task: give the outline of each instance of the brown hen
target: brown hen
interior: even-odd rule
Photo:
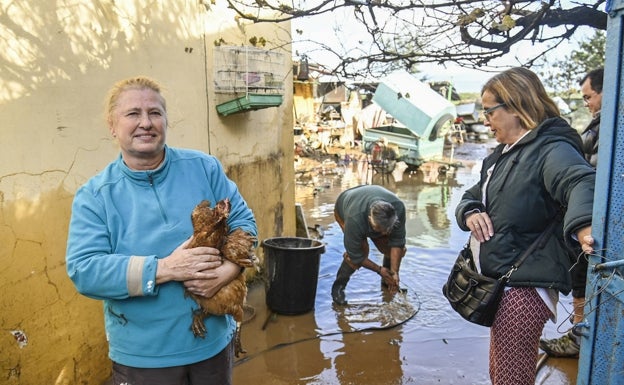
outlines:
[[[241,229],[237,229],[228,235],[227,219],[230,213],[231,205],[227,198],[218,202],[213,210],[210,206],[210,202],[204,200],[195,207],[191,215],[194,232],[189,248],[205,246],[219,249],[224,258],[244,268],[257,266],[258,261],[253,250],[256,239]],[[195,336],[204,337],[206,332],[204,319],[212,314],[217,315],[231,314],[237,322],[235,341],[235,354],[237,358],[240,353],[246,353],[242,347],[240,339],[240,331],[244,312],[243,307],[247,292],[245,277],[241,272],[238,277],[220,289],[214,296],[207,298],[186,291],[186,294],[194,299],[200,308],[194,311],[191,329]]]

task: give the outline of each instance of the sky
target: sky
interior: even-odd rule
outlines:
[[[418,67],[421,72],[419,75],[426,76],[426,81],[447,81],[451,82],[457,91],[461,93],[479,93],[482,86],[494,73],[481,71],[473,69],[463,68],[453,64],[447,66],[432,64],[423,64]]]
[[[357,47],[362,35],[367,33],[360,27],[358,22],[353,21],[352,13],[340,10],[321,17],[296,19],[292,21],[293,36],[302,39],[306,38],[316,41],[320,41],[332,47]],[[489,72],[473,69],[463,68],[453,63],[443,65],[426,63],[418,66],[420,73],[416,75],[427,81],[451,81],[459,93],[480,92],[482,85],[496,72]],[[332,60],[337,60],[332,56],[325,56],[316,46],[296,41],[293,45],[293,56],[295,52],[308,53],[311,61],[321,64],[329,63],[330,68]],[[518,64],[515,56],[522,57],[522,53],[530,52],[533,48],[527,43],[517,43],[509,54],[496,62],[497,65],[511,67]],[[573,49],[577,47],[579,36],[575,36],[573,41],[564,44],[555,54],[558,58],[566,55]],[[341,32],[341,39],[337,38],[334,29],[339,28],[343,29],[349,25],[348,33]],[[302,36],[294,32],[298,29],[304,32]],[[319,20],[322,20],[322,25],[319,29]]]

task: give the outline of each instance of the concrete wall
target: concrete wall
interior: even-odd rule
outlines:
[[[261,238],[295,235],[292,123],[292,67],[289,48],[290,24],[243,25],[236,22],[233,14],[220,1],[148,0],[106,1],[79,0],[68,2],[0,0],[0,381],[4,384],[101,384],[110,374],[101,303],[78,295],[66,274],[64,259],[71,204],[75,190],[117,156],[118,151],[104,124],[103,105],[105,94],[111,85],[122,78],[143,74],[159,80],[165,87],[170,122],[168,143],[173,146],[196,148],[220,157],[231,178],[236,181],[257,218]],[[232,45],[247,45],[252,36],[263,37],[268,43],[266,49],[279,46],[286,59],[280,74],[285,80],[284,102],[281,106],[222,117],[216,112],[212,68],[214,42],[221,39]]]

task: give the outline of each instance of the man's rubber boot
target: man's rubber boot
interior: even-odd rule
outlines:
[[[347,303],[345,297],[345,289],[348,282],[351,276],[355,271],[346,261],[343,261],[337,273],[336,278],[332,286],[331,292],[332,298],[335,304],[340,305],[346,305]]]

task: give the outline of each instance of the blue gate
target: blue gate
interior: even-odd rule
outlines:
[[[585,322],[576,328],[582,335],[577,385],[589,385],[624,384],[624,231],[622,223],[624,219],[624,80],[624,65],[622,61],[624,28],[624,0],[613,0],[607,2],[608,21],[606,55],[599,144],[599,158],[593,217],[592,231],[596,242],[596,253],[589,259],[588,280],[586,289]]]

